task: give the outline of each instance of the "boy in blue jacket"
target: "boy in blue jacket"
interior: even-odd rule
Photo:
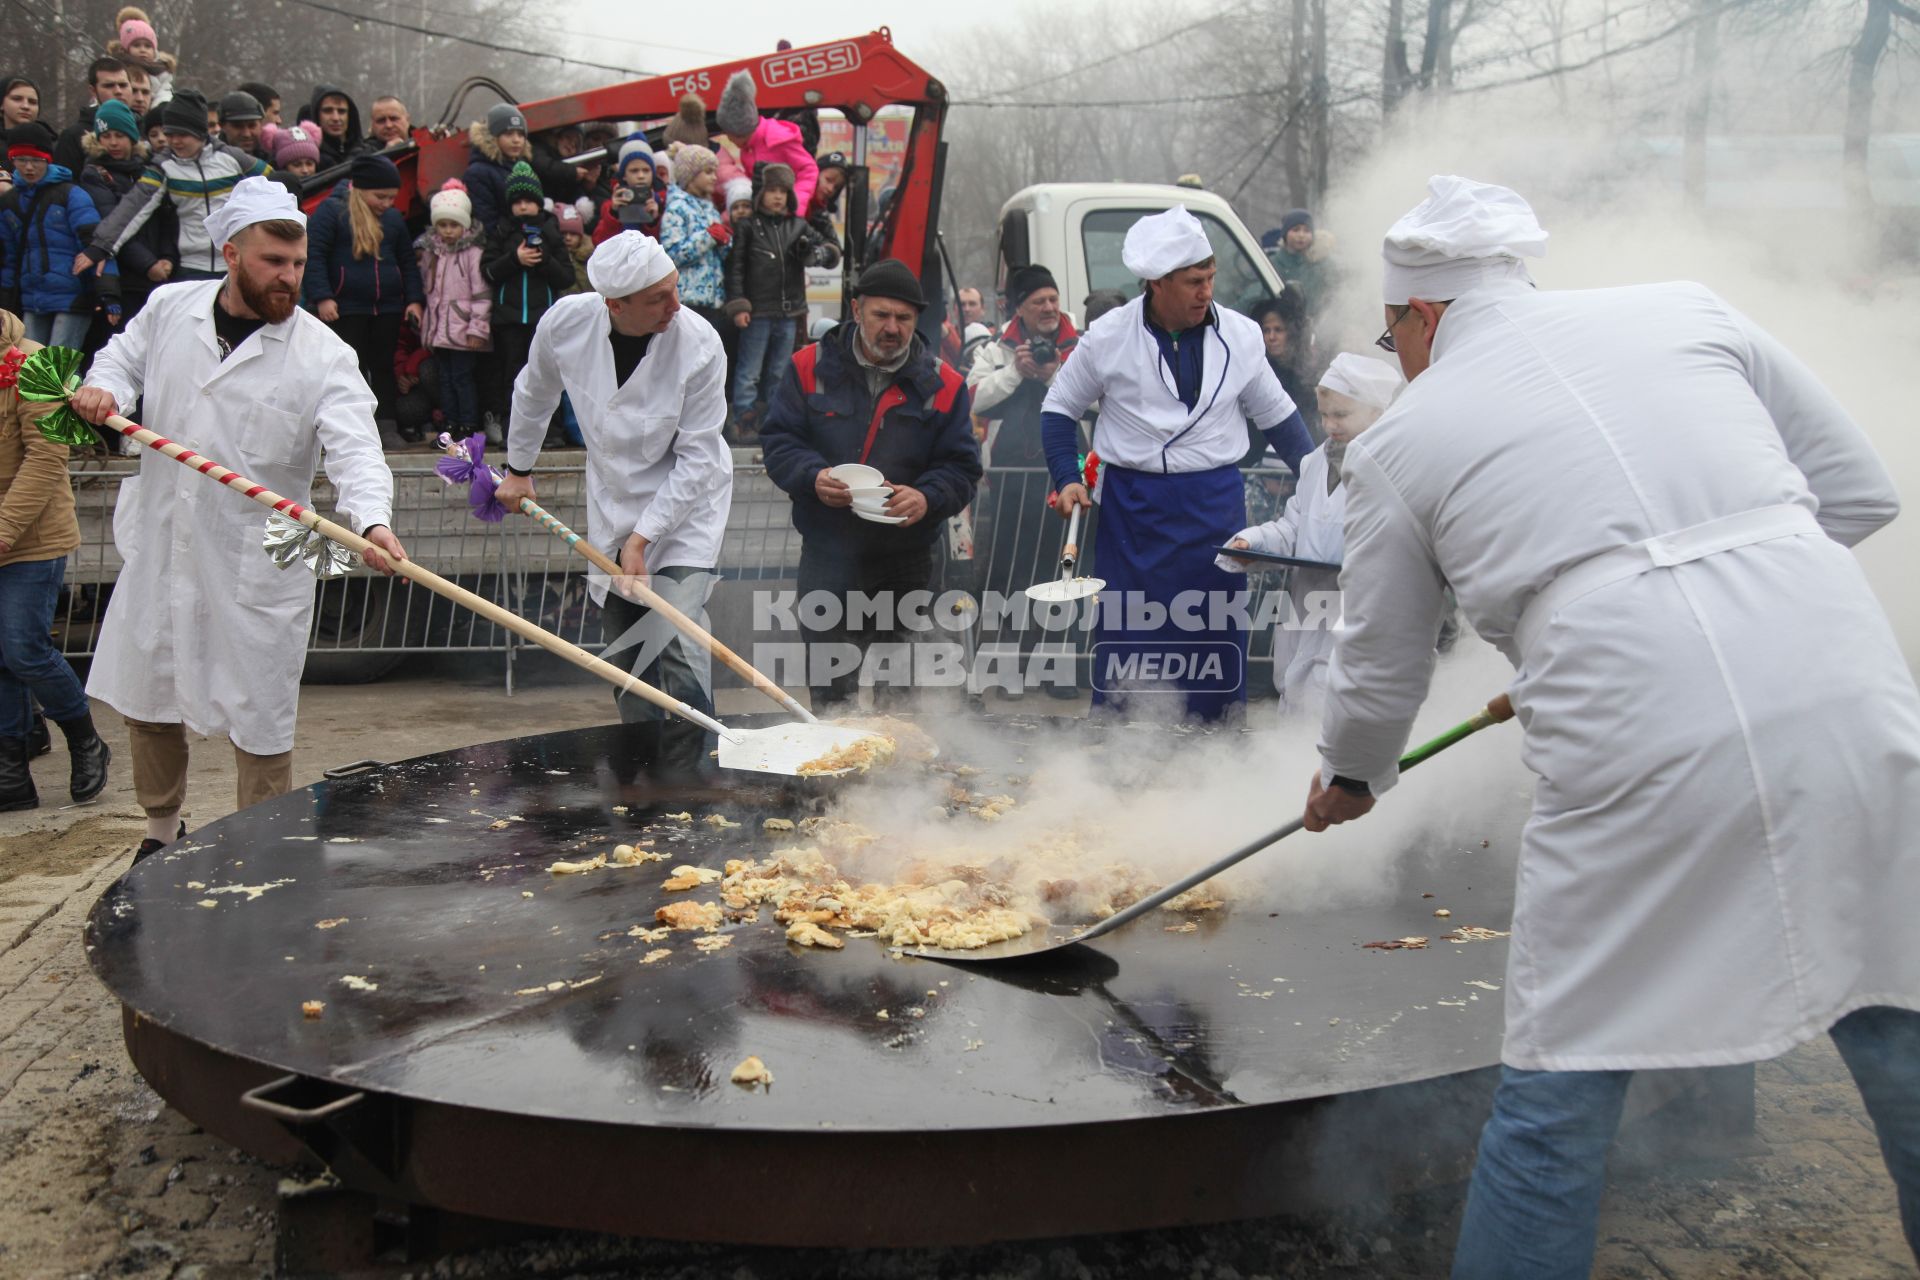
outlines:
[[[90,274],[75,274],[74,262],[101,218],[91,198],[66,167],[51,163],[55,136],[49,126],[37,121],[14,127],[8,134],[9,160],[14,170],[14,186],[0,201],[0,246],[4,251],[4,264],[0,266],[0,307],[21,314],[30,341],[82,350],[91,322]]]

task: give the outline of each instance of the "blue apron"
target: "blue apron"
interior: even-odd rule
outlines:
[[[1182,712],[1191,717],[1212,721],[1245,706],[1248,630],[1222,604],[1247,590],[1245,576],[1228,573],[1215,564],[1215,550],[1245,527],[1244,489],[1238,466],[1228,465],[1206,471],[1162,474],[1103,465],[1093,571],[1104,580],[1092,673],[1094,706],[1153,715]],[[1136,627],[1140,601],[1169,607],[1183,591],[1201,594],[1189,624],[1169,616],[1157,626]]]

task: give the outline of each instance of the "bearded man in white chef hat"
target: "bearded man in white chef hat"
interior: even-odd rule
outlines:
[[[1385,346],[1396,351],[1411,386],[1345,456],[1344,628],[1336,644],[1306,824],[1310,831],[1363,815],[1389,786],[1428,685],[1444,592],[1450,583],[1467,618],[1518,670],[1510,691],[1539,786],[1522,844],[1505,997],[1504,1071],[1483,1136],[1456,1255],[1455,1276],[1545,1280],[1589,1274],[1606,1154],[1633,1070],[1750,1064],[1829,1031],[1860,1087],[1897,1185],[1908,1243],[1920,1250],[1920,898],[1920,695],[1883,611],[1848,548],[1896,517],[1895,487],[1865,435],[1816,377],[1776,340],[1703,286],[1686,282],[1578,292],[1537,291],[1525,262],[1543,255],[1547,236],[1525,199],[1504,188],[1446,175],[1385,237]]]
[[[1316,386],[1317,408],[1328,438],[1302,461],[1298,484],[1278,519],[1242,530],[1227,546],[1310,563],[1294,565],[1287,580],[1290,613],[1274,631],[1273,673],[1283,717],[1318,711],[1324,694],[1327,668],[1339,624],[1338,568],[1344,557],[1345,488],[1340,479],[1347,444],[1379,419],[1405,384],[1399,368],[1373,356],[1344,352],[1334,358]],[[1229,572],[1245,572],[1250,561],[1222,553],[1216,562]]]
[[[627,230],[596,246],[586,265],[594,292],[562,298],[539,323],[527,364],[515,382],[508,436],[507,476],[495,495],[511,510],[535,492],[533,474],[549,422],[565,391],[579,422],[587,456],[587,538],[619,563],[627,579],[589,578],[589,596],[601,606],[607,658],[701,712],[713,711],[708,652],[630,596],[634,579],[644,583],[687,615],[700,615],[715,577],[732,496],[731,454],[723,442],[725,357],[719,336],[707,322],[679,303],[677,270],[657,240]],[[694,773],[704,768],[711,745],[704,731],[622,691],[615,700],[622,720],[648,725],[636,747],[642,761],[669,773]]]
[[[136,859],[183,835],[189,731],[232,740],[237,764],[237,808],[290,791],[296,712],[316,583],[309,572],[279,569],[262,549],[267,509],[151,450],[141,452],[141,471],[121,484],[114,517],[115,544],[123,559],[89,676],[88,692],[121,712],[129,730],[135,791],[148,823]],[[262,176],[243,179],[206,222],[227,266],[224,278],[157,289],[141,313],[100,352],[71,404],[95,425],[141,401],[145,426],[305,505],[320,461],[335,489],[337,517],[372,542],[366,564],[388,575],[406,553],[389,527],[394,489],[374,420],[375,403],[352,349],[298,304],[306,258],[305,217],[287,188]]]
[[[1092,674],[1095,705],[1123,709],[1136,700],[1163,714],[1215,721],[1244,711],[1247,619],[1232,606],[1245,584],[1215,563],[1217,549],[1246,523],[1241,471],[1250,421],[1296,474],[1312,442],[1303,418],[1271,370],[1258,323],[1213,301],[1214,252],[1202,223],[1182,205],[1137,221],[1123,241],[1123,261],[1143,282],[1143,294],[1091,324],[1051,385],[1042,410],[1042,439],[1060,516],[1098,500],[1100,512],[1091,571],[1105,580]],[[1097,399],[1102,405],[1091,446],[1101,463],[1094,493],[1083,483],[1078,456],[1078,421]]]

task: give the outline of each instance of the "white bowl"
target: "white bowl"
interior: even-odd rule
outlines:
[[[888,487],[882,486],[850,486],[850,492],[856,501],[863,499],[873,500],[878,499],[883,501],[890,497],[892,490]]]
[[[854,514],[859,518],[873,522],[894,525],[906,523],[907,517],[901,516],[891,516],[877,512],[872,512],[856,508]]]
[[[858,463],[847,463],[831,467],[828,472],[830,476],[847,484],[851,487],[862,488],[878,487],[884,484],[884,475],[878,469]]]
[[[883,497],[855,497],[851,504],[857,509],[875,511],[880,511],[885,509],[888,499]]]

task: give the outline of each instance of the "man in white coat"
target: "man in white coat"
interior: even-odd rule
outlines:
[[[153,451],[143,451],[140,473],[122,482],[114,515],[115,544],[125,562],[110,602],[88,681],[88,693],[121,711],[129,731],[136,796],[147,816],[147,833],[135,856],[144,857],[181,835],[188,759],[186,732],[230,737],[236,751],[239,808],[289,791],[298,693],[315,590],[310,573],[277,569],[262,548],[267,509]],[[79,415],[96,425],[144,397],[145,426],[305,505],[322,454],[340,518],[375,544],[366,563],[385,574],[406,553],[389,528],[394,489],[374,421],[374,401],[352,349],[297,304],[306,258],[305,217],[283,185],[250,177],[208,219],[208,230],[227,267],[224,279],[160,289],[132,323],[101,351],[72,403]]]
[[[1544,252],[1545,232],[1516,193],[1455,177],[1433,178],[1430,196],[1386,235],[1386,335],[1412,385],[1346,456],[1345,626],[1336,647],[1306,824],[1311,831],[1364,814],[1390,785],[1429,680],[1446,584],[1472,624],[1517,666],[1511,693],[1538,785],[1520,856],[1506,994],[1505,1069],[1479,1149],[1454,1274],[1551,1280],[1589,1274],[1606,1149],[1633,1070],[1752,1063],[1829,1030],[1859,1085],[1896,1183],[1909,1244],[1920,1244],[1920,896],[1920,696],[1887,620],[1848,548],[1896,516],[1895,488],[1864,434],[1812,374],[1772,338],[1701,285],[1680,283],[1578,292],[1536,292],[1521,259]]]
[[[1144,294],[1092,323],[1054,379],[1042,405],[1042,439],[1060,516],[1094,499],[1080,479],[1078,422],[1096,400],[1102,404],[1091,447],[1101,460],[1097,494],[1100,510],[1091,570],[1105,580],[1093,665],[1094,703],[1120,709],[1149,691],[1180,696],[1150,699],[1165,714],[1213,720],[1244,709],[1247,621],[1228,607],[1244,584],[1214,563],[1216,550],[1246,523],[1243,481],[1238,464],[1247,451],[1247,422],[1252,421],[1295,474],[1312,443],[1303,419],[1270,366],[1257,323],[1213,302],[1214,253],[1202,223],[1182,205],[1137,221],[1123,241],[1124,264],[1144,282]]]
[[[633,575],[691,617],[700,615],[714,580],[732,497],[731,455],[721,436],[726,417],[724,348],[714,328],[678,301],[678,272],[656,239],[628,230],[595,247],[586,267],[595,292],[562,298],[542,319],[514,391],[508,442],[508,474],[496,496],[511,509],[535,491],[531,477],[551,416],[567,392],[587,450],[587,537]],[[652,611],[628,597],[626,583],[593,575],[589,596],[600,605],[608,659],[625,654],[635,675],[701,711],[712,712],[709,654]],[[641,743],[641,753],[662,769],[698,772],[711,746],[704,731],[622,691],[615,694],[622,721],[648,724],[658,741]]]
[[[1289,609],[1274,631],[1273,669],[1282,717],[1317,713],[1323,704],[1327,669],[1340,621],[1337,566],[1343,561],[1346,490],[1341,482],[1346,446],[1379,418],[1405,383],[1399,369],[1379,359],[1348,352],[1336,356],[1316,386],[1317,406],[1327,439],[1302,461],[1297,487],[1278,519],[1242,530],[1227,546],[1335,566],[1328,570],[1296,565],[1289,569],[1287,590]],[[1223,554],[1215,562],[1229,572],[1244,573],[1252,561]]]

